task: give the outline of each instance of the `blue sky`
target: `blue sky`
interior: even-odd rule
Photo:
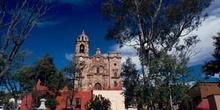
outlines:
[[[114,41],[104,40],[105,33],[109,24],[103,20],[103,18],[99,10],[100,0],[72,0],[66,0],[67,2],[59,0],[61,1],[55,1],[60,4],[52,10],[53,15],[53,19],[49,21],[39,23],[23,46],[24,49],[28,49],[32,52],[31,57],[31,61],[37,57],[41,57],[47,53],[49,53],[54,59],[55,64],[58,68],[62,68],[68,62],[67,58],[75,52],[75,42],[77,37],[81,34],[83,29],[84,29],[90,40],[90,55],[93,55],[95,53],[95,49],[99,47],[103,53],[107,53],[107,52],[111,51],[110,47],[115,44]]]
[[[54,18],[49,21],[39,23],[38,25],[31,34],[30,38],[26,41],[22,48],[32,51],[31,57],[31,61],[37,57],[41,57],[47,53],[48,53],[53,57],[55,64],[58,68],[63,68],[75,51],[75,42],[77,37],[81,34],[83,29],[84,29],[90,40],[90,56],[94,54],[96,48],[101,48],[101,53],[106,54],[109,52],[120,52],[123,58],[122,63],[129,55],[136,64],[138,68],[140,68],[140,64],[137,56],[132,48],[126,46],[120,49],[117,44],[113,41],[105,40],[104,37],[106,33],[107,29],[110,24],[104,20],[99,10],[99,6],[104,0],[48,0],[48,1],[59,4],[56,8],[55,8],[50,12],[54,14]],[[213,57],[211,55],[214,49],[213,44],[212,36],[216,35],[216,33],[220,31],[220,0],[215,0],[207,10],[205,11],[209,13],[209,18],[204,21],[201,27],[191,34],[198,34],[201,41],[196,47],[195,51],[199,50],[199,53],[191,58],[189,65],[196,68],[194,72],[198,72],[199,69],[204,62],[209,60]]]

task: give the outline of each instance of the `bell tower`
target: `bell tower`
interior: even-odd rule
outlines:
[[[76,41],[75,54],[76,57],[89,57],[89,39],[87,35],[85,34],[84,30],[83,30],[81,35],[79,35]]]

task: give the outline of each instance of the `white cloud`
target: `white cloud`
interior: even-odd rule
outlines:
[[[66,52],[65,57],[66,59],[70,61],[72,61],[74,56],[74,54],[67,54]]]
[[[190,88],[194,86],[197,82],[195,81],[189,81],[185,84],[188,84],[186,85],[190,87]]]
[[[132,60],[132,62],[136,64],[136,68],[139,69],[141,69],[141,64],[140,63],[139,56],[137,54],[136,50],[130,46],[124,46],[120,48],[119,49],[119,45],[115,45],[110,48],[110,51],[113,50],[115,51],[113,52],[117,52],[121,53],[122,57],[122,59],[121,63],[124,63],[129,56]]]
[[[200,38],[201,42],[198,43],[195,49],[200,49],[200,52],[196,55],[192,57],[189,64],[192,65],[202,64],[206,61],[211,59],[212,58],[212,54],[214,50],[213,41],[212,37],[218,33],[216,32],[220,32],[220,29],[218,28],[220,25],[220,15],[219,17],[217,16],[210,16],[209,18],[202,23],[202,25],[198,30],[193,32],[193,34],[199,35],[197,36]]]
[[[211,57],[212,59],[212,54],[214,49],[213,42],[213,41],[212,37],[217,34],[220,30],[218,27],[219,25],[220,27],[220,15],[219,17],[215,16],[211,16],[203,22],[201,27],[195,31],[191,33],[194,35],[198,35],[201,41],[197,44],[194,51],[198,52],[198,48],[200,50],[198,54],[197,54],[191,58],[189,64],[190,66],[199,64],[203,64],[206,61],[210,60]],[[139,58],[136,53],[136,50],[133,48],[128,46],[124,46],[121,48],[119,48],[119,45],[113,45],[110,50],[114,50],[116,52],[120,52],[122,56],[122,63],[125,62],[126,58],[128,57],[132,58],[132,61],[136,64],[138,69],[141,69],[141,67],[140,63]]]
[[[212,77],[219,78],[220,78],[220,73],[216,74]]]
[[[220,0],[215,0],[215,1],[211,3],[210,7],[208,7],[205,11],[205,13],[207,13],[211,16],[220,16]]]
[[[46,21],[42,22],[38,22],[37,24],[37,27],[42,28],[49,26],[53,26],[58,24],[62,22],[63,21]]]
[[[197,54],[191,58],[189,64],[190,66],[195,65],[202,64],[206,61],[210,60],[212,57],[213,49],[214,51],[213,41],[212,37],[218,33],[216,32],[220,32],[220,29],[218,28],[220,25],[220,0],[217,0],[211,4],[209,8],[205,11],[209,13],[209,17],[203,22],[201,27],[200,27],[191,34],[196,35],[198,35],[201,41],[197,44],[194,51],[198,52],[198,48],[200,50],[198,54]],[[138,69],[142,68],[141,67],[140,63],[139,58],[136,54],[136,50],[131,47],[127,46],[125,46],[121,48],[120,49],[118,45],[113,45],[115,46],[112,46],[111,50],[115,50],[116,52],[120,52],[122,55],[122,63],[125,62],[126,58],[128,57],[132,58],[132,61],[136,64]]]
[[[220,80],[220,75],[219,77],[220,74],[215,74],[214,76],[210,76],[207,78],[204,73],[202,76],[201,74],[201,80],[205,82],[219,82]]]
[[[216,33],[220,31],[220,29],[218,28],[220,25],[220,0],[215,0],[217,1],[213,2],[209,8],[205,11],[209,13],[209,17],[203,22],[201,27],[200,27],[195,31],[191,33],[194,35],[198,35],[199,39],[200,37],[201,42],[198,43],[195,49],[199,49],[200,51],[197,55],[192,57],[189,63],[189,65],[192,65],[203,64],[205,60],[206,61],[213,57],[212,56],[211,54],[212,54],[214,49],[212,36],[216,35]],[[129,46],[124,46],[121,48],[119,48],[119,45],[115,45],[110,48],[111,53],[112,52],[117,52],[121,53],[122,57],[122,63],[126,61],[127,57],[130,57],[137,67],[137,69],[141,69],[141,66],[138,55],[136,54],[136,50],[133,48]],[[82,3],[86,1],[84,0],[63,0],[59,0],[63,3]],[[73,54],[66,54],[65,56],[67,60],[72,60],[73,56]],[[107,53],[103,54],[106,55],[107,55]]]

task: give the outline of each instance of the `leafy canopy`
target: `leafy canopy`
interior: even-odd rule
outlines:
[[[111,107],[111,103],[109,99],[107,99],[101,95],[100,94],[98,95],[93,95],[92,99],[88,102],[87,102],[85,106],[86,110],[109,110]]]
[[[138,70],[136,69],[136,65],[133,63],[131,58],[127,58],[125,63],[123,63],[122,68],[122,72],[121,74],[123,82],[123,86],[125,90],[124,89],[125,101],[125,105],[127,109],[129,105],[130,106],[136,107],[140,97],[138,87],[140,84],[140,77],[138,73]]]

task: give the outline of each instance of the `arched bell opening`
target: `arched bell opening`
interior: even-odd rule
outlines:
[[[79,51],[81,53],[85,53],[85,47],[82,43],[79,48],[80,48]]]

